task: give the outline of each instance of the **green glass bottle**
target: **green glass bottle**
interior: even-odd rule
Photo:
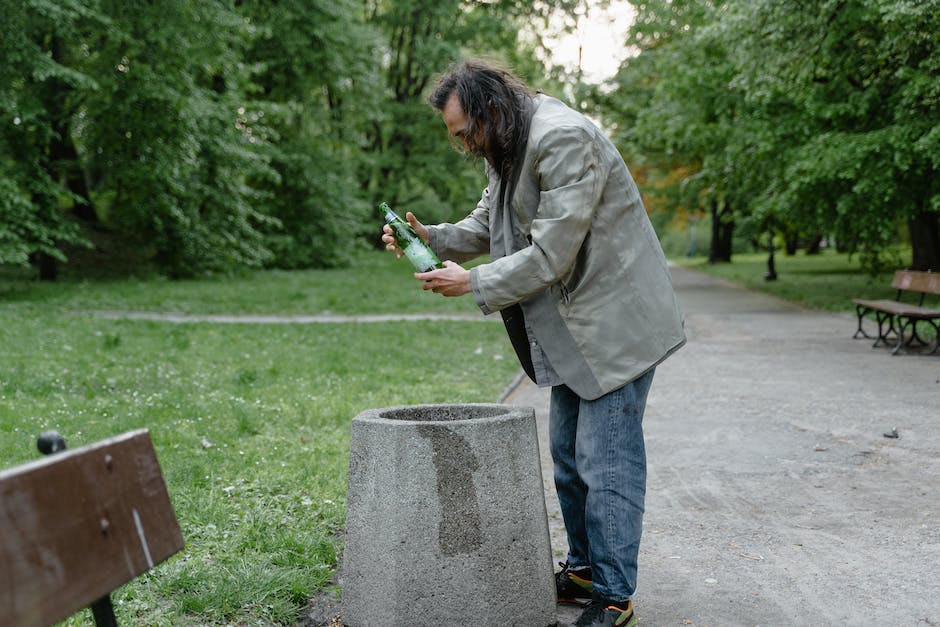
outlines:
[[[413,227],[395,213],[386,202],[382,202],[378,208],[385,222],[392,228],[393,234],[399,247],[419,272],[426,272],[438,268],[444,268],[443,264],[437,256],[415,231]]]

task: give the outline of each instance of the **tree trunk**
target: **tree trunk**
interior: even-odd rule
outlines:
[[[731,212],[728,206],[720,207],[718,201],[712,201],[710,210],[712,222],[709,263],[730,262],[732,254],[732,238],[734,222],[731,218]]]
[[[66,186],[78,199],[72,207],[72,212],[74,216],[91,225],[98,226],[99,219],[92,203],[82,167],[70,132],[71,118],[68,101],[72,88],[60,80],[51,80],[46,94],[45,103],[50,116],[52,134],[48,148],[49,159],[52,178],[63,182]],[[51,54],[54,61],[63,65],[67,63],[65,56],[65,46],[62,38],[56,36],[51,39]]]
[[[815,255],[820,253],[823,237],[817,234],[813,236],[808,245],[806,251],[806,255]]]
[[[913,255],[912,269],[922,271],[931,270],[936,272],[940,270],[940,224],[938,224],[938,213],[923,211],[911,218],[908,222]]]
[[[43,252],[36,252],[31,257],[31,261],[38,271],[38,278],[42,281],[55,281],[58,276],[58,261],[53,257]]]

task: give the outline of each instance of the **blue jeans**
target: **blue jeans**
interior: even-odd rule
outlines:
[[[595,594],[611,601],[624,601],[633,597],[637,583],[637,562],[642,529],[646,483],[646,455],[642,423],[648,392],[655,372],[651,370],[639,378],[593,401],[581,399],[565,385],[552,387],[550,409],[550,437],[556,489],[567,532],[569,551],[567,559],[571,569],[591,567]]]

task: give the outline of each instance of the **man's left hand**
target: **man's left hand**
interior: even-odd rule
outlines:
[[[456,297],[470,293],[471,289],[470,271],[451,261],[444,261],[444,268],[434,270],[427,272],[414,274],[416,279],[422,281],[423,290],[429,290],[447,297]]]

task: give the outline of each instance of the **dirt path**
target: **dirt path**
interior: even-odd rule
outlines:
[[[487,317],[474,313],[455,313],[373,314],[349,315],[330,314],[308,315],[227,314],[197,314],[166,312],[122,311],[106,311],[91,312],[96,316],[107,319],[147,320],[177,323],[264,324],[325,324],[348,323],[379,323],[399,321],[435,320],[473,321],[490,322],[498,320],[498,317]]]

